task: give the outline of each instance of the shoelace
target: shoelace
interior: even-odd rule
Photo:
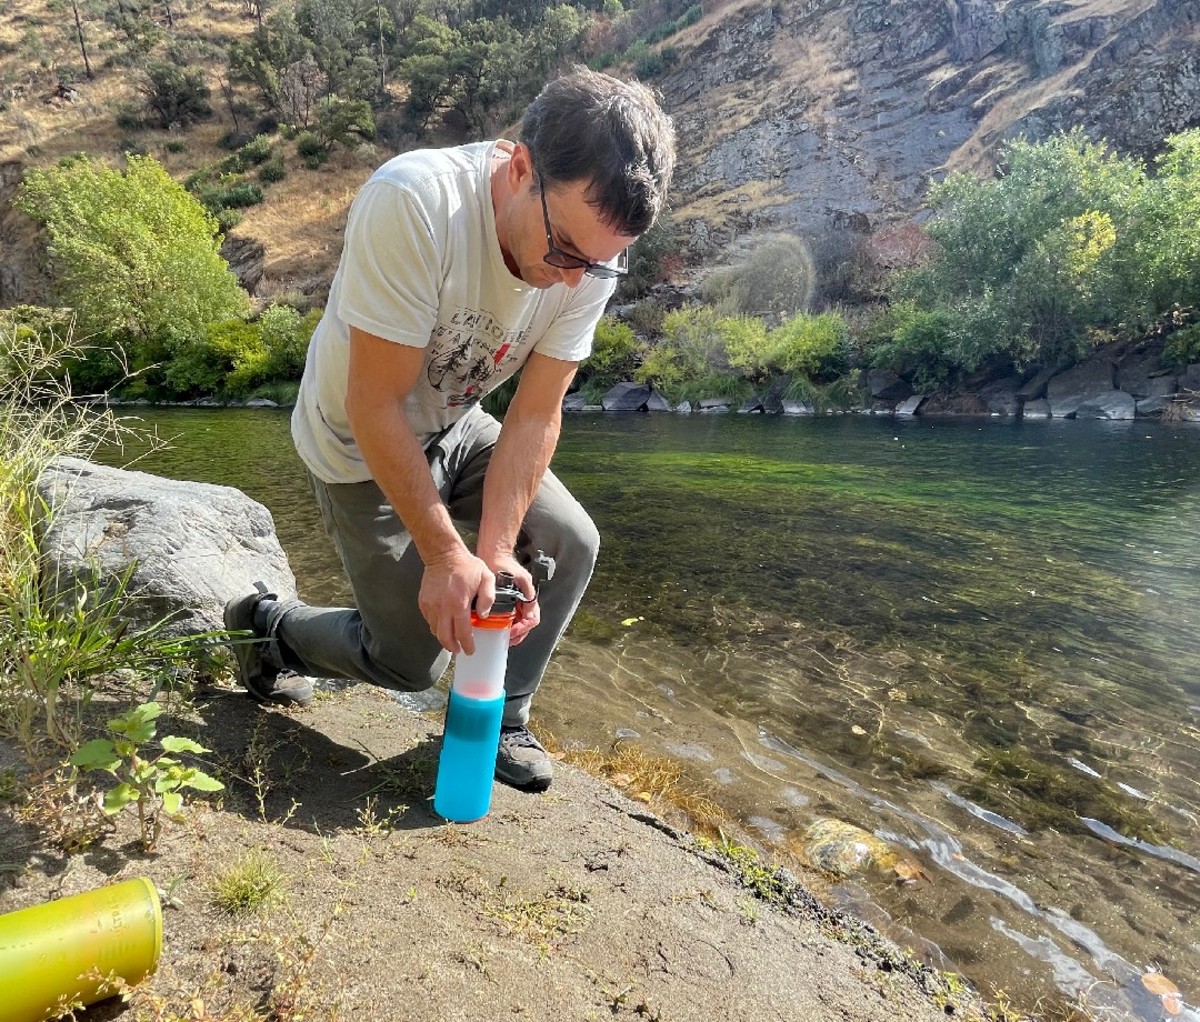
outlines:
[[[541,748],[540,744],[528,729],[520,726],[509,728],[502,728],[501,740],[510,744],[522,747]]]

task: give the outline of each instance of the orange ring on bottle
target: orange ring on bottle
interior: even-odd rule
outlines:
[[[473,627],[491,630],[502,630],[510,627],[515,619],[515,611],[498,614],[494,613],[485,618],[472,611],[471,620]]]

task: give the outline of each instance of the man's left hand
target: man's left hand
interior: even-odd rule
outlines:
[[[515,646],[522,642],[531,630],[540,623],[540,609],[531,573],[513,557],[499,559],[488,565],[494,573],[507,572],[512,575],[516,586],[528,602],[518,601],[510,636],[510,646]]]

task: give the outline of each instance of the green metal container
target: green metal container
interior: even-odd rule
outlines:
[[[160,903],[154,885],[146,878],[137,878],[0,916],[0,1014],[5,1022],[43,1022],[56,1017],[62,1007],[74,1004],[89,1005],[114,993],[104,980],[117,975],[132,986],[155,969],[162,948],[162,920]]]

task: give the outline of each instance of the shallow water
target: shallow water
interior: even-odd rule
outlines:
[[[1158,1020],[1164,1007],[1138,980],[1152,966],[1178,983],[1190,1005],[1200,1001],[1200,557],[1200,428],[1184,424],[896,420],[857,416],[822,418],[587,416],[568,418],[554,468],[594,515],[604,540],[601,563],[581,614],[560,649],[535,709],[538,721],[565,741],[598,746],[626,737],[673,756],[764,844],[803,849],[806,827],[823,816],[846,821],[894,844],[927,878],[908,885],[878,869],[836,887],[837,896],[928,959],[960,969],[981,988],[1002,987],[1028,1007],[1043,996],[1083,997],[1100,1018]],[[145,415],[175,446],[134,466],[162,474],[238,486],[270,508],[306,600],[343,603],[349,596],[289,441],[285,413],[236,410],[157,410]]]

